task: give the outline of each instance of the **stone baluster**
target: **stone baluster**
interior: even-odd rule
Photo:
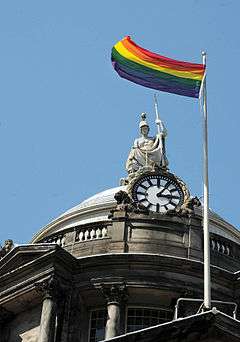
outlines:
[[[102,236],[103,238],[107,237],[108,233],[108,231],[106,227],[103,227],[102,230]]]
[[[84,234],[84,240],[88,241],[87,240],[89,239],[90,235],[90,233],[88,229],[87,228]]]
[[[66,235],[63,235],[62,239],[61,240],[61,247],[64,247],[66,243]]]
[[[96,239],[98,239],[102,237],[102,234],[101,229],[97,228],[96,233]]]
[[[126,287],[124,283],[112,283],[110,284],[101,284],[97,286],[101,291],[105,298],[107,302],[107,307],[108,315],[105,332],[105,338],[106,340],[114,337],[118,335],[119,335],[120,329],[120,311],[121,305],[126,299],[127,298]]]
[[[95,229],[91,228],[93,229],[90,231],[90,238],[91,240],[96,238],[96,233]]]
[[[38,342],[54,342],[55,335],[56,331],[56,326],[57,304],[57,300],[59,296],[60,287],[58,281],[52,277],[51,278],[35,284],[36,290],[43,294],[42,311],[41,317],[39,337]]]
[[[84,235],[83,231],[80,231],[79,234],[79,241],[83,241],[84,237]]]

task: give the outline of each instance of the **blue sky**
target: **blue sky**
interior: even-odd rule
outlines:
[[[99,191],[118,185],[120,178],[125,176],[124,164],[133,141],[138,134],[138,123],[140,112],[148,112],[151,125],[151,134],[155,133],[154,120],[153,91],[121,79],[113,70],[110,61],[111,47],[126,35],[130,35],[136,43],[150,50],[172,58],[201,63],[201,51],[206,49],[208,56],[208,76],[207,81],[209,120],[209,153],[210,207],[235,226],[239,225],[239,199],[240,187],[238,177],[240,172],[239,151],[239,64],[240,56],[239,33],[239,1],[211,0],[164,1],[160,0],[148,2],[119,0],[111,1],[12,0],[0,2],[0,40],[1,44],[0,65],[0,146],[1,164],[0,190],[1,215],[0,244],[9,237],[18,243],[28,243],[35,232],[66,210]],[[202,196],[202,122],[198,100],[160,92],[158,96],[160,113],[168,129],[167,150],[171,170],[186,182],[192,195]]]

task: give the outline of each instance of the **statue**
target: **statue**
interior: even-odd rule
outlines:
[[[149,210],[143,205],[141,203],[137,203],[133,201],[133,199],[129,196],[127,192],[120,190],[114,196],[115,201],[116,199],[117,204],[116,208],[111,210],[110,209],[110,214],[108,216],[109,219],[113,218],[113,215],[115,211],[121,211],[139,213],[137,214],[141,213],[147,215],[149,214]]]
[[[167,169],[168,162],[165,153],[165,145],[166,129],[158,130],[158,134],[154,137],[149,137],[148,134],[150,129],[148,124],[146,120],[146,114],[142,112],[141,116],[141,120],[139,125],[141,137],[136,139],[132,148],[129,154],[126,164],[126,169],[129,175],[133,173],[144,167],[149,167],[155,170],[163,169]],[[159,122],[156,123],[159,125]]]
[[[14,248],[14,245],[13,240],[9,239],[7,240],[6,240],[3,247],[0,246],[0,259],[4,256]]]

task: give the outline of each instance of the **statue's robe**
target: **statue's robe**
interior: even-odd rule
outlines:
[[[135,140],[132,148],[129,154],[126,164],[126,168],[129,173],[135,172],[141,167],[146,166],[157,167],[155,168],[164,166],[165,160],[163,149],[163,143],[162,138],[160,138],[158,134],[156,137],[146,137],[148,138],[141,137]]]

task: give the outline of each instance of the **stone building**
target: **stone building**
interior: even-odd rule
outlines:
[[[121,186],[104,191],[89,198],[60,216],[36,233],[29,244],[2,249],[0,264],[0,342],[92,342],[108,339],[116,342],[135,341],[148,342],[207,341],[240,341],[240,327],[238,306],[240,293],[239,275],[240,263],[240,232],[214,212],[210,212],[211,276],[212,284],[212,310],[203,311],[203,248],[202,207],[197,197],[191,197],[185,183],[169,171],[165,148],[166,130],[162,130],[156,137],[148,137],[149,128],[144,114],[140,123],[141,137],[135,140],[126,165],[128,177],[121,180]]]

